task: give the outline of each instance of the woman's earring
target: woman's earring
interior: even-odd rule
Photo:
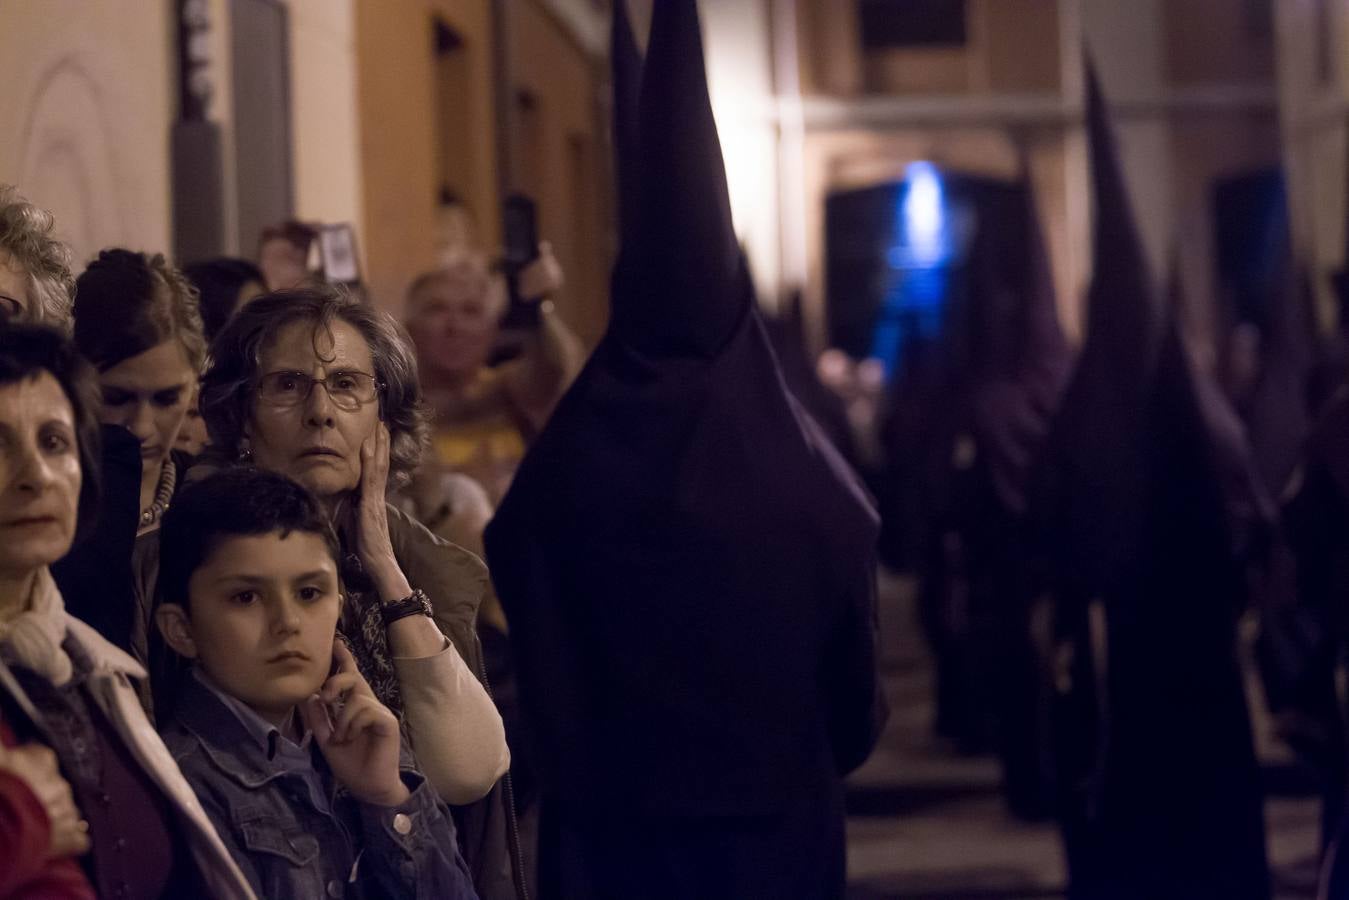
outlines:
[[[240,443],[239,450],[237,456],[237,463],[244,465],[251,465],[253,460],[253,452],[250,444],[247,439],[243,439]]]

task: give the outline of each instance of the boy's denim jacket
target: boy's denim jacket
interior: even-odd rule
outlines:
[[[310,795],[310,783],[302,773],[270,758],[267,749],[213,690],[189,673],[182,681],[172,721],[164,731],[164,740],[223,840],[259,897],[350,898],[421,898],[439,900],[477,900],[470,877],[460,855],[453,823],[430,784],[415,769],[405,745],[402,758],[403,777],[412,795],[399,807],[376,807],[360,802],[336,782],[316,748],[311,752],[327,802]]]

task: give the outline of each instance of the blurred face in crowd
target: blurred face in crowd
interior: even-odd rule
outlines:
[[[181,341],[170,339],[142,353],[123,361],[100,374],[102,397],[100,420],[105,424],[118,425],[131,431],[139,440],[141,449],[143,500],[145,485],[157,483],[161,466],[174,446],[194,395],[196,375]]]
[[[156,616],[169,644],[181,655],[193,659],[223,691],[242,701],[279,726],[293,708],[322,687],[331,667],[334,636],[341,606],[336,567],[324,539],[312,533],[292,532],[230,537],[221,542],[190,578],[188,607],[165,603]]]
[[[307,321],[290,322],[262,350],[259,371],[261,384],[245,434],[257,466],[286,475],[303,485],[321,499],[333,499],[358,487],[361,478],[361,444],[373,435],[379,421],[379,401],[373,389],[374,363],[369,345],[356,327],[337,319],[328,329]],[[333,389],[317,382],[307,390],[308,378],[335,381]]]
[[[290,289],[300,285],[308,278],[308,252],[285,238],[275,238],[262,244],[259,255],[259,265],[267,284],[268,289],[273,291]]]
[[[51,564],[66,554],[74,537],[82,478],[73,409],[57,379],[44,371],[34,377],[0,386],[0,572],[12,578],[22,576]]]
[[[467,378],[486,365],[498,332],[500,305],[493,303],[495,287],[478,285],[471,289],[448,278],[437,278],[423,287],[416,296],[415,313],[407,322],[407,327],[416,349],[419,364],[427,371],[450,377]]]
[[[199,409],[196,390],[188,405],[186,413],[175,444],[176,448],[194,456],[199,455],[209,440],[205,423]]]
[[[0,321],[9,318],[19,318],[25,316],[30,305],[27,273],[8,252],[0,249]]]

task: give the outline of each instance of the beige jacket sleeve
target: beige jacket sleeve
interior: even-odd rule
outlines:
[[[502,719],[482,684],[477,679],[449,640],[441,653],[427,658],[395,658],[393,662],[398,675],[403,702],[404,719],[412,748],[422,771],[446,803],[458,806],[482,799],[509,767],[510,761]]]

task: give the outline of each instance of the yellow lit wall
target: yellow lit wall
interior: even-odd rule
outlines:
[[[490,251],[495,248],[499,226],[496,159],[496,125],[493,94],[494,64],[489,0],[356,0],[355,32],[364,223],[360,236],[367,261],[367,279],[377,303],[396,312],[402,308],[405,291],[412,279],[435,264],[436,217],[440,176],[437,167],[436,73],[432,39],[432,18],[438,14],[464,39],[470,67],[468,108],[475,124],[459,137],[474,148],[469,156],[476,171],[463,198],[475,220],[478,236]]]

